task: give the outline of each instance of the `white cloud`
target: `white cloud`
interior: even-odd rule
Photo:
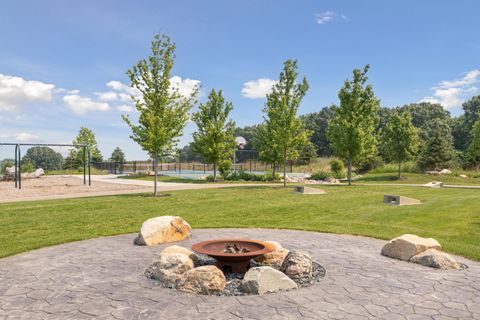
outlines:
[[[180,95],[185,96],[183,97],[188,97],[192,94],[195,89],[200,88],[201,81],[187,78],[183,79],[179,76],[175,76],[170,79],[170,89],[172,89],[177,88]]]
[[[265,98],[267,94],[271,93],[273,85],[274,85],[278,82],[274,80],[266,78],[259,78],[261,79],[248,81],[243,84],[242,93],[243,96],[250,99]]]
[[[326,11],[319,13],[315,14],[315,18],[317,23],[321,25],[327,24],[328,23],[339,18],[343,20],[348,20],[348,17],[343,14],[331,11]]]
[[[135,108],[133,106],[124,104],[125,105],[121,105],[117,106],[117,109],[122,112],[126,112],[130,113],[135,111]]]
[[[10,139],[21,142],[28,142],[41,140],[39,139],[41,138],[36,135],[29,133],[25,132],[21,132],[19,133],[12,134],[6,135],[7,134],[0,135],[0,139]]]
[[[97,102],[87,97],[83,97],[76,94],[71,95],[67,95],[62,98],[64,102],[69,109],[76,114],[80,115],[84,114],[89,111],[100,111],[104,112],[109,110],[110,108],[109,104],[104,102]]]
[[[0,111],[15,111],[20,107],[30,102],[48,102],[52,100],[55,85],[45,83],[38,81],[26,80],[20,77],[0,74]]]
[[[97,92],[95,93],[101,101],[114,101],[119,99],[118,94],[112,91],[107,91],[109,92]]]
[[[454,80],[449,80],[441,81],[438,86],[433,87],[432,90],[434,91],[432,96],[427,96],[420,100],[422,102],[427,102],[441,104],[447,109],[458,107],[460,107],[465,100],[479,92],[479,89],[473,85],[480,82],[480,69],[476,69],[466,73],[462,78]]]

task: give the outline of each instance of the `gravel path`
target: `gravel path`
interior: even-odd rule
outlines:
[[[480,319],[480,263],[456,257],[459,261],[468,265],[468,269],[461,271],[441,271],[383,257],[379,253],[384,241],[361,237],[310,232],[261,229],[195,229],[190,240],[178,244],[188,246],[196,242],[214,238],[241,237],[278,241],[288,248],[309,251],[315,259],[326,268],[326,276],[316,285],[296,291],[260,296],[230,297],[198,296],[156,286],[143,276],[144,269],[166,245],[151,247],[137,247],[132,244],[135,235],[130,234],[71,243],[42,249],[6,258],[0,260],[0,319],[223,319],[432,319],[436,320],[459,319]]]

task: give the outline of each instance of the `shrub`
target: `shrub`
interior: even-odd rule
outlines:
[[[9,159],[2,161],[0,167],[0,175],[5,175],[6,168],[9,167],[14,167],[15,165],[14,161]]]
[[[230,172],[225,178],[226,181],[256,181],[261,182],[272,181],[272,173],[258,174],[240,171],[238,172]],[[279,179],[279,175],[277,174],[276,173],[276,177],[277,181]]]
[[[224,159],[219,162],[219,166],[218,170],[219,170],[221,176],[225,179],[225,177],[229,175],[231,173],[232,165],[232,161],[229,159]]]
[[[23,172],[30,173],[35,171],[35,168],[32,162],[22,162],[21,167],[21,172]]]
[[[313,173],[310,177],[311,180],[326,180],[332,177],[331,173],[324,171],[321,171]]]
[[[343,161],[339,160],[340,159],[333,158],[330,162],[331,171],[332,171],[334,178],[339,179],[344,178],[345,174],[345,167]]]
[[[214,182],[214,176],[213,175],[209,175],[205,178],[207,182]]]
[[[383,166],[385,164],[383,160],[380,156],[376,156],[371,158],[360,161],[356,164],[357,169],[360,173],[370,171]]]

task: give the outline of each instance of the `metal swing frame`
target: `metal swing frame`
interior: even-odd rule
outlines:
[[[21,146],[28,146],[33,147],[37,146],[52,147],[72,147],[77,148],[81,147],[83,150],[83,158],[84,160],[87,154],[87,162],[83,161],[83,184],[86,185],[87,183],[87,169],[88,171],[88,185],[91,186],[91,158],[90,149],[88,145],[84,144],[53,144],[31,143],[0,143],[0,146],[15,146],[15,188],[22,189],[21,168]]]

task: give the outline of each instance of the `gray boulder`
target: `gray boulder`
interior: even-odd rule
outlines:
[[[297,279],[308,278],[312,277],[313,264],[311,256],[308,253],[299,251],[290,251],[284,260],[280,270],[282,272],[292,279],[296,280]]]
[[[290,290],[298,288],[297,284],[285,274],[271,267],[266,266],[262,267],[258,267],[252,268],[245,274],[243,281],[243,287],[246,293],[263,295],[264,294]]]

